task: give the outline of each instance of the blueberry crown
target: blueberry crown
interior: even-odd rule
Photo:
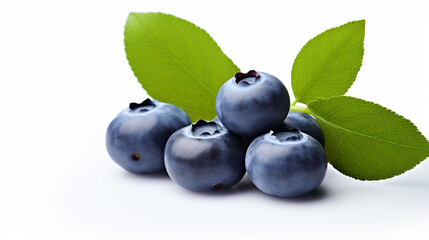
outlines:
[[[273,131],[271,132],[271,136],[275,137],[277,139],[281,142],[289,141],[293,141],[300,140],[303,136],[301,132],[298,129],[294,128],[282,128],[284,129]]]
[[[260,74],[254,70],[251,70],[246,73],[239,72],[235,74],[235,81],[237,84],[242,83],[247,84],[251,84],[255,82],[258,77],[259,79],[260,75]]]
[[[148,98],[143,101],[144,102],[139,103],[135,103],[135,102],[130,103],[129,108],[134,111],[138,110],[139,111],[143,112],[148,111],[154,108],[155,108],[156,105],[154,101],[153,101]]]
[[[211,121],[200,120],[193,124],[192,123],[191,131],[192,133],[195,137],[200,136],[209,136],[220,133],[219,129],[219,125],[215,122]]]

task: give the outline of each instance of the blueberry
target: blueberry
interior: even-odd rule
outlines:
[[[165,164],[167,172],[171,179],[179,185],[185,188],[196,191],[211,191],[229,188],[239,182],[245,173],[245,168],[244,163],[245,159],[246,147],[244,138],[230,132],[223,126],[214,122],[208,122],[201,120],[191,125],[183,128],[174,133],[169,139],[166,145],[165,152]]]
[[[236,134],[248,137],[255,137],[270,130],[280,126],[288,114],[290,106],[290,101],[288,93],[285,87],[281,81],[275,77],[269,74],[252,70],[245,74],[240,72],[223,84],[218,93],[216,99],[215,106],[217,114],[220,120],[227,129]]]
[[[252,137],[240,136],[245,139],[245,142],[246,146],[249,146],[251,142],[252,142],[255,137]],[[220,120],[219,119],[217,115],[216,117],[215,117],[210,121],[216,122],[218,124],[223,126],[224,128],[224,126]]]
[[[178,129],[191,123],[189,116],[181,109],[171,104],[161,102],[154,100],[147,99],[141,103],[132,103],[125,109],[118,114],[108,126],[106,137],[106,148],[111,158],[121,167],[130,172],[138,174],[155,173],[165,171],[164,160],[164,151],[165,145],[169,137]]]
[[[325,141],[323,132],[321,127],[318,123],[315,118],[310,115],[305,113],[295,112],[289,112],[289,113],[281,126],[275,130],[282,130],[291,129],[295,128],[300,130],[302,132],[307,134],[311,136],[320,142],[322,146],[325,146]]]
[[[293,197],[303,195],[313,190],[319,186],[323,180],[326,174],[327,164],[324,149],[320,143],[312,137],[295,129],[286,131],[272,132],[257,137],[250,145],[247,151],[245,163],[247,172],[250,179],[258,189],[268,194],[281,197]]]
[[[218,116],[216,116],[210,121],[216,122],[218,124],[223,125],[219,119]]]

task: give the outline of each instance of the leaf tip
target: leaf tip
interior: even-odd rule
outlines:
[[[360,25],[364,28],[365,28],[366,22],[366,20],[364,19],[360,19],[362,20],[358,20],[350,22],[350,23],[354,23],[358,25]]]

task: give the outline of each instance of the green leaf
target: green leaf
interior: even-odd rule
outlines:
[[[320,34],[306,43],[295,59],[292,69],[292,86],[296,101],[307,104],[316,99],[344,95],[353,83],[361,67],[364,51],[365,19],[358,21],[354,21],[338,27],[330,29]]]
[[[343,96],[326,99],[322,99],[312,102],[308,106],[309,112],[315,117],[322,127],[326,141],[326,152],[328,160],[335,168],[344,174],[357,179],[366,180],[377,180],[386,179],[401,174],[414,167],[429,156],[429,142],[418,130],[412,122],[388,109],[377,104],[356,98]]]
[[[155,99],[174,104],[187,112],[193,121],[200,119],[212,119],[216,114],[214,106],[217,92],[224,82],[233,76],[239,69],[221,50],[214,40],[202,29],[187,21],[168,14],[158,13],[130,13],[125,26],[124,38],[126,55],[132,70],[148,94]]]

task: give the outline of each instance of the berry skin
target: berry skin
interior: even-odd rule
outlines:
[[[247,150],[245,163],[247,172],[250,179],[258,189],[270,195],[282,197],[296,197],[310,192],[319,186],[326,175],[327,163],[324,150],[321,144],[312,137],[295,129],[287,131],[271,132],[260,136],[253,141]]]
[[[245,174],[245,168],[244,164],[246,149],[246,144],[244,138],[230,132],[223,126],[214,122],[208,122],[201,120],[198,122],[180,129],[173,134],[169,139],[166,145],[165,152],[165,164],[167,172],[170,177],[174,182],[183,187],[195,191],[210,191],[226,189],[238,183]]]
[[[248,137],[253,138],[270,130],[280,126],[286,117],[289,111],[290,103],[289,95],[285,87],[281,81],[275,77],[269,74],[252,70],[245,74],[239,73],[224,83],[217,95],[215,104],[216,112],[220,121],[227,129],[236,134]]]
[[[161,102],[154,100],[147,99],[141,103],[131,103],[130,106],[119,113],[108,126],[106,137],[106,148],[111,158],[120,166],[131,173],[142,174],[157,173],[165,170],[164,161],[164,151],[165,145],[169,137],[178,129],[191,123],[189,116],[181,109],[171,104]]]
[[[219,116],[215,116],[211,121],[212,121],[220,125],[223,125],[220,121],[218,117]]]
[[[310,115],[305,113],[295,112],[289,112],[288,116],[286,118],[283,123],[280,127],[275,130],[279,131],[277,130],[297,129],[304,133],[305,133],[311,136],[317,140],[324,148],[325,144],[325,141],[323,132],[321,127],[318,123],[315,118]]]
[[[246,146],[248,147],[252,141],[253,141],[254,137],[250,137],[242,136],[244,138]],[[210,121],[212,121],[224,127],[224,126],[220,120],[219,119],[217,115],[216,117],[215,117]]]

